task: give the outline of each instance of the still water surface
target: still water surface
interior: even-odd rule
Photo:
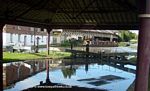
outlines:
[[[67,65],[63,63],[60,61],[54,62],[50,62],[50,67],[59,64],[60,66],[54,69],[49,71],[49,77],[51,82],[56,83],[60,83],[73,86],[83,87],[101,89],[106,89],[109,91],[126,91],[129,86],[131,85],[135,78],[135,74],[136,67],[131,65],[127,65],[121,66],[123,65],[113,65],[108,63],[102,62],[104,63],[96,63],[86,64],[88,63],[82,64],[73,64]],[[3,64],[3,78],[4,76],[3,81],[5,81],[7,85],[6,86],[5,91],[17,91],[33,87],[40,84],[40,80],[41,81],[45,82],[47,73],[46,74],[45,65],[45,61],[29,61],[27,62],[16,62]],[[7,83],[9,83],[11,81],[9,88]],[[20,76],[24,76],[24,78],[20,78]],[[20,82],[19,80],[17,81],[16,79],[20,79]],[[13,68],[13,71],[10,71],[10,69],[12,70]],[[13,79],[13,81],[9,80],[12,79]],[[9,68],[9,72],[8,70]]]

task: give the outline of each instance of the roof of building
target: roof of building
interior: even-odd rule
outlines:
[[[76,30],[70,29],[64,29],[63,32],[83,32],[87,33],[86,32],[92,33],[90,32],[95,33],[100,33],[111,34],[115,34],[119,32],[118,30],[96,30],[82,29],[74,29]],[[54,31],[55,31],[55,30],[54,29]],[[68,31],[66,31],[66,30],[67,30]]]
[[[41,31],[41,29],[40,28],[28,27],[23,26],[9,25],[6,24],[3,30],[3,32],[15,34],[24,34],[35,35],[33,34],[40,35],[47,35],[47,32],[45,31]],[[114,31],[110,30],[96,30],[82,29],[54,29],[51,31],[56,32],[61,32],[59,33],[64,32],[85,32],[85,33],[89,32],[90,34],[90,32],[95,33],[101,33],[110,34],[114,34],[118,32],[118,30],[112,30]]]
[[[139,28],[138,25],[139,25],[138,20],[138,7],[137,0],[2,0],[0,3],[0,18],[1,22],[4,22],[8,24],[14,24],[31,26],[38,27],[49,27],[53,29],[134,29],[134,30]]]

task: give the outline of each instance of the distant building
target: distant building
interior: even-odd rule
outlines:
[[[78,29],[53,29],[51,33],[50,42],[50,44],[61,44],[63,41],[68,40],[73,38],[77,40],[90,41],[90,44],[93,45],[101,45],[103,43],[105,45],[114,44],[117,40],[117,31],[103,30],[94,30]],[[41,30],[41,28],[27,27],[23,26],[9,25],[5,25],[4,29],[3,30],[3,46],[5,46],[11,44],[15,45],[18,44],[25,46],[26,46],[36,45],[38,40],[39,44],[40,45],[46,45],[47,43],[47,33],[46,29]]]
[[[46,30],[42,31],[41,30],[40,28],[26,27],[23,26],[5,25],[3,29],[3,44],[4,46],[10,44],[21,44],[25,46],[31,45],[35,45],[37,42],[37,38],[39,38],[39,44],[42,45],[46,45],[46,43],[47,35]]]
[[[53,39],[53,43],[58,43],[58,44],[64,41],[64,40],[68,40],[73,38],[77,40],[81,40],[85,42],[88,41],[90,41],[90,45],[101,46],[116,46],[117,44],[118,39],[117,35],[118,31],[116,30],[112,31],[108,30],[94,30],[78,29],[79,30],[75,29],[74,30],[72,29],[62,29],[64,30],[59,30],[55,31],[57,30],[52,31]]]

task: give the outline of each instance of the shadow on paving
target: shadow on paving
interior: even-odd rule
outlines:
[[[117,80],[119,81],[120,80],[124,80],[126,79],[118,76],[110,75],[105,75],[107,76],[102,76],[98,78],[94,78],[84,79],[77,80],[80,81],[84,81],[88,83],[89,84],[96,86],[98,86],[110,83]]]

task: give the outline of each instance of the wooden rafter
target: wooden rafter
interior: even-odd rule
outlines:
[[[138,11],[137,7],[136,0],[129,1],[129,0],[80,0],[53,0],[36,0],[38,1],[30,0],[9,0],[5,1],[0,9],[1,10],[0,15],[0,20],[10,21],[22,23],[25,24],[28,22],[29,24],[42,25],[51,27],[52,26],[58,28],[58,27],[63,28],[69,28],[77,26],[77,27],[82,26],[84,29],[86,25],[89,29],[89,25],[92,24],[92,28],[101,28],[98,26],[112,26],[117,25],[121,27],[121,29],[124,24],[129,28],[131,28],[131,24],[136,24],[134,25],[133,25],[132,29],[136,27],[134,26],[139,24],[138,23],[138,19],[137,14],[138,16]],[[9,17],[7,19],[4,13],[6,11],[7,1],[10,9],[12,7],[11,12],[12,10],[13,14],[8,13]],[[18,10],[17,6],[21,7]],[[17,5],[16,7],[15,4]]]

